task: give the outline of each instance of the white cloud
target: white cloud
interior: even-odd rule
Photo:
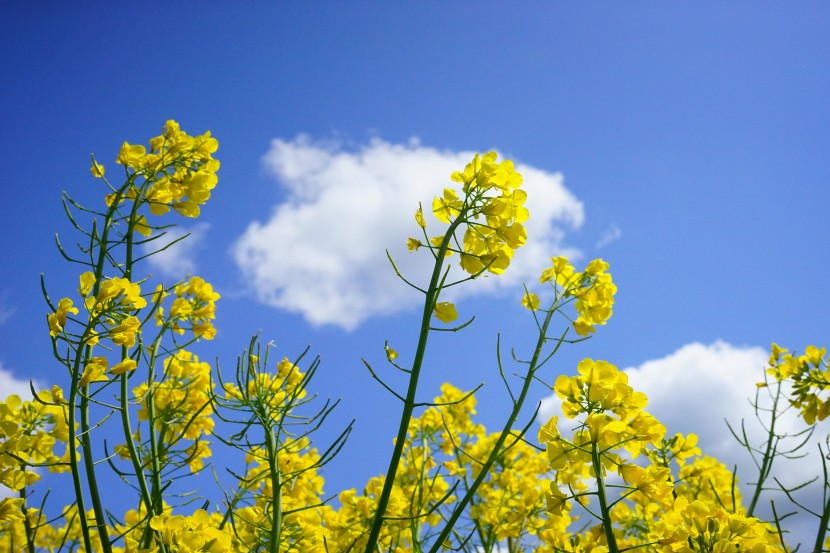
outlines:
[[[763,372],[769,357],[768,350],[758,347],[738,347],[722,341],[709,345],[694,343],[686,345],[675,352],[659,359],[647,361],[636,367],[625,368],[630,384],[635,390],[644,392],[648,398],[647,410],[665,425],[669,436],[678,432],[697,434],[704,454],[714,456],[731,470],[737,464],[739,481],[744,497],[748,501],[754,488],[747,486],[747,482],[754,482],[757,472],[749,455],[737,442],[728,429],[725,418],[738,433],[743,419],[751,443],[759,447],[767,435],[756,418],[750,399],[754,400],[757,388],[755,384],[764,378]],[[803,459],[791,460],[777,459],[773,472],[786,486],[801,484],[822,471],[815,443],[824,437],[815,435],[809,446],[803,451],[809,454]],[[817,524],[812,518],[801,515],[788,520],[785,524],[797,539],[804,539],[806,532]],[[777,433],[794,433],[803,428],[793,410],[789,410],[776,424]],[[821,511],[820,484],[815,484],[795,496]],[[544,400],[539,420],[546,421],[553,415],[561,415],[561,401],[555,396]],[[778,509],[785,512],[786,497],[779,493],[762,496],[763,506],[759,514],[766,517],[770,499],[775,499]],[[769,397],[762,388],[759,399],[762,405],[770,405]],[[796,445],[791,441],[783,441],[781,446]],[[774,481],[769,480],[768,485],[775,486]],[[560,428],[565,428],[560,418]]]
[[[4,399],[9,396],[14,394],[19,396],[22,400],[30,400],[32,396],[30,385],[28,380],[20,380],[11,372],[4,368],[2,362],[0,362],[0,399]],[[40,386],[36,380],[34,383],[35,388],[39,389]]]
[[[274,139],[263,163],[285,189],[286,201],[276,206],[267,222],[252,222],[234,246],[233,255],[254,294],[263,303],[302,314],[312,325],[333,324],[350,330],[369,317],[401,311],[417,305],[422,297],[396,279],[384,252],[387,247],[404,276],[417,283],[425,283],[431,263],[428,252],[408,253],[404,245],[408,236],[421,237],[413,215],[420,201],[429,214],[432,198],[451,183],[449,174],[464,167],[475,153],[442,151],[422,146],[415,140],[406,145],[389,143],[376,139],[355,151],[345,151],[340,144],[316,142],[303,135],[291,141]],[[528,243],[517,252],[509,271],[499,278],[479,279],[470,285],[453,289],[455,296],[489,292],[535,279],[552,254],[578,255],[578,251],[563,247],[564,230],[578,228],[584,219],[582,203],[563,185],[561,175],[517,163],[517,169],[523,174],[531,217],[527,223]],[[435,236],[442,227],[428,214],[428,231]]]
[[[601,235],[595,246],[598,249],[602,248],[618,240],[622,235],[621,229],[617,225],[612,225],[605,229]]]
[[[196,265],[195,260],[196,252],[200,247],[209,228],[209,224],[201,222],[189,229],[178,226],[165,229],[166,234],[162,237],[149,243],[145,243],[142,247],[144,255],[152,251],[159,250],[166,245],[174,244],[162,250],[147,258],[148,263],[164,276],[176,279],[180,279],[196,271]],[[190,236],[182,239],[189,232]]]

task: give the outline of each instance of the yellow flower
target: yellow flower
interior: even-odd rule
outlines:
[[[521,305],[530,310],[533,311],[537,310],[539,307],[540,301],[537,295],[532,293],[526,292],[521,301]]]
[[[131,167],[137,170],[140,166],[140,161],[146,154],[146,148],[142,145],[131,145],[126,142],[124,142],[120,151],[119,155],[116,160],[116,162],[127,167]]]
[[[591,333],[596,332],[593,326],[580,320],[576,320],[573,325],[575,330],[578,335],[583,336],[587,336]]]
[[[83,387],[92,382],[101,381],[107,381],[108,379],[104,373],[106,372],[108,365],[108,361],[106,357],[92,357],[84,369],[79,385]]]
[[[415,213],[415,218],[416,222],[421,228],[425,228],[427,226],[426,225],[422,209],[420,206]]]
[[[133,229],[140,234],[146,237],[152,235],[152,229],[149,225],[145,216],[143,215],[139,215],[135,222]]]
[[[387,358],[390,362],[397,358],[398,357],[398,353],[393,349],[388,346],[388,344],[385,344],[384,347],[386,354]]]
[[[216,328],[209,322],[204,322],[202,323],[196,322],[192,325],[191,329],[194,334],[196,338],[204,338],[207,340],[212,340],[216,335]]]
[[[86,297],[90,292],[96,281],[94,273],[88,271],[79,276],[80,285],[78,290],[82,297]]]
[[[140,331],[140,322],[136,316],[129,316],[122,321],[121,324],[114,326],[110,331],[110,338],[115,344],[124,346],[130,348],[135,345],[136,333]]]
[[[170,205],[175,210],[180,214],[187,217],[192,218],[197,218],[200,214],[200,209],[199,205],[195,202],[191,200],[184,200],[186,201],[176,202]]]
[[[826,347],[819,348],[813,345],[809,345],[805,350],[805,354],[810,363],[811,363],[817,368],[821,366],[821,362],[826,354]]]
[[[21,498],[14,498],[8,497],[0,500],[0,521],[9,521],[22,520],[25,519],[21,510],[24,506],[24,500]]]
[[[567,502],[568,498],[564,493],[563,494],[555,482],[551,482],[550,487],[550,491],[547,495],[547,511],[550,515],[558,517],[563,515],[563,510],[568,511],[568,506]]]
[[[432,206],[434,214],[438,220],[445,223],[449,223],[452,218],[458,215],[463,204],[454,190],[450,188],[445,188],[443,198],[435,197]],[[417,221],[417,212],[416,219]]]
[[[68,313],[78,314],[78,309],[74,307],[71,299],[67,298],[62,298],[59,302],[56,312],[49,314],[47,318],[50,329],[50,335],[54,337],[61,333],[66,325]]]
[[[451,322],[457,319],[458,315],[454,304],[447,302],[439,302],[435,304],[434,312],[436,317],[441,321],[445,323]]]
[[[414,251],[418,249],[423,245],[421,241],[412,237],[410,237],[407,241],[407,247],[410,252]]]
[[[119,305],[128,309],[141,309],[147,306],[146,299],[141,296],[141,291],[139,283],[133,283],[128,279],[119,277],[115,277],[102,282],[98,293],[96,297],[87,299],[87,308],[93,311],[99,311],[110,306],[109,302],[120,296]]]
[[[51,391],[52,401],[57,404],[61,404],[66,403],[63,393],[62,389],[57,385],[53,385]]]
[[[778,361],[782,353],[786,353],[788,351],[786,348],[782,348],[775,343],[772,343],[771,348],[771,354],[769,362],[770,365],[775,365]]]
[[[98,161],[94,161],[90,169],[93,176],[97,178],[103,178],[105,171],[105,167],[97,162]]]
[[[130,358],[127,358],[110,368],[110,373],[114,375],[118,375],[122,374],[126,372],[135,370],[137,365],[136,361]]]

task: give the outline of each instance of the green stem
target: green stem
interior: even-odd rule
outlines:
[[[84,465],[97,528],[104,553],[112,552],[96,477],[90,437],[88,387],[86,385],[81,396],[80,409],[81,444],[84,456]],[[91,356],[91,347],[79,344],[75,359],[70,396],[70,412],[69,416],[70,438],[70,460],[72,467],[76,496],[78,502],[79,516],[86,546],[89,551],[91,546],[81,490],[74,430],[75,419],[74,408],[78,392],[79,376],[83,368],[79,364],[83,358],[85,367]],[[103,274],[103,269],[108,251],[108,235],[119,198],[132,181],[128,181],[119,191],[112,206],[108,210],[105,216],[103,231],[98,242],[98,257],[95,267],[95,284],[92,291],[93,296],[97,295]],[[98,236],[93,224],[93,237]],[[83,355],[80,353],[83,346]]]
[[[156,419],[154,397],[155,386],[154,377],[154,362],[149,365],[148,384],[148,390],[146,398],[150,447],[151,469],[150,474],[152,489],[151,493],[152,499],[152,503],[148,507],[148,512],[158,515],[162,515],[163,507],[161,491],[162,487],[161,480],[161,471],[158,438],[156,434],[155,421]]]
[[[431,324],[432,316],[437,296],[440,291],[439,286],[446,252],[449,246],[451,238],[464,218],[460,215],[450,225],[438,250],[432,275],[425,299],[418,344],[414,359],[396,441],[372,525],[365,552],[374,553],[383,523],[383,519],[391,493],[405,443],[409,425],[414,409],[417,388]]]
[[[825,504],[815,542],[813,550],[814,553],[822,553],[828,524],[830,521],[830,497]]]
[[[75,358],[74,367],[72,371],[72,378],[68,403],[67,423],[69,432],[68,443],[72,479],[82,536],[86,551],[92,551],[88,522],[85,515],[85,505],[77,450],[76,425],[76,405],[80,373],[79,368],[81,357],[79,352]]]
[[[746,514],[747,517],[752,517],[763,490],[763,484],[771,472],[772,466],[774,460],[773,445],[777,438],[775,434],[775,425],[778,413],[778,406],[781,395],[781,383],[779,380],[771,412],[771,420],[764,454],[755,488],[751,502]],[[756,411],[757,409],[757,395],[756,397]]]
[[[129,404],[128,399],[129,395],[127,373],[125,373],[120,376],[121,395],[120,400],[121,404],[122,426],[126,444],[139,486],[142,499],[146,509],[148,518],[152,516],[151,505],[152,503],[150,493],[145,479],[144,472],[134,441],[129,412]],[[151,532],[149,532],[149,524],[145,527],[145,531],[142,541],[142,548],[149,548]]]
[[[90,436],[88,386],[85,386],[81,398],[80,409],[81,419],[80,423],[82,432],[81,441],[83,452],[83,458],[95,519],[95,523],[102,545],[104,553],[111,553],[111,547],[96,477],[94,472],[95,468]],[[87,347],[88,350],[92,348]]]
[[[613,529],[610,511],[608,506],[604,480],[602,476],[602,466],[598,446],[596,442],[592,442],[592,464],[597,483],[597,494],[600,506],[602,520],[602,524],[610,553],[619,553]]]
[[[35,537],[35,532],[31,525],[28,514],[28,510],[26,504],[26,493],[25,487],[19,491],[19,497],[23,500],[23,504],[21,507],[21,511],[23,514],[23,520],[26,536],[28,553],[35,553],[35,545],[34,541]],[[23,469],[25,472],[25,465]]]
[[[503,446],[508,436],[512,434],[512,428],[527,397],[544,345],[547,340],[547,331],[553,315],[557,310],[556,303],[547,314],[539,333],[539,337],[525,377],[523,386],[510,415],[502,430],[501,434],[487,460],[483,465],[479,474],[467,491],[464,497],[459,501],[431,549],[428,553],[436,553],[448,538],[455,524],[462,514],[476,492],[487,476],[492,466],[501,454]],[[562,343],[561,338],[557,344],[554,353]]]
[[[277,444],[275,442],[273,430],[266,421],[270,421],[270,417],[263,419],[266,440],[266,444],[272,488],[272,510],[273,514],[271,522],[269,546],[270,553],[278,553],[280,549],[279,545],[281,538],[282,512],[281,497],[281,475],[278,460]]]
[[[828,484],[827,454],[825,454],[819,443],[819,450],[822,460],[822,465],[824,476],[823,480],[824,484],[825,503],[816,537],[816,539],[813,550],[813,553],[822,553],[828,524],[830,521],[830,497],[827,493],[829,485]]]

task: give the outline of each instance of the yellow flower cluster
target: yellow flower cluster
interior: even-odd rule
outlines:
[[[121,200],[134,200],[140,196],[149,204],[150,212],[156,215],[167,213],[170,208],[187,217],[197,217],[200,212],[200,206],[206,202],[218,181],[216,174],[220,162],[211,156],[218,148],[218,143],[209,131],[199,136],[191,136],[182,131],[176,121],[168,120],[161,135],[149,140],[150,152],[143,146],[124,143],[116,161],[127,169],[129,175],[140,175],[144,177],[146,189],[142,192],[135,184]],[[96,163],[92,168],[93,174],[103,175],[103,168]],[[138,230],[148,235],[149,228],[140,221]],[[116,194],[109,194],[106,199],[108,206],[116,199]]]
[[[215,318],[215,303],[222,296],[213,290],[212,285],[200,277],[192,276],[187,283],[180,284],[174,287],[175,299],[170,307],[169,315],[165,315],[165,310],[161,303],[168,295],[161,286],[157,287],[154,297],[154,302],[159,304],[156,316],[156,325],[167,324],[175,333],[184,334],[187,325],[196,338],[204,338],[211,341],[216,335],[216,330],[212,323]]]
[[[479,489],[470,511],[470,518],[477,526],[488,528],[498,543],[504,540],[521,540],[523,536],[532,537],[545,530],[549,530],[550,522],[545,515],[547,489],[544,482],[551,470],[544,456],[539,454],[533,446],[521,441],[514,444],[498,461],[491,474]],[[480,439],[465,452],[473,459],[485,459],[494,447],[499,434],[493,433]],[[479,470],[477,465],[468,461],[466,464],[471,476],[478,476]]]
[[[225,383],[224,388],[227,400],[237,401],[243,403],[255,399],[263,405],[267,405],[270,409],[274,416],[279,416],[288,399],[303,399],[307,392],[300,386],[306,374],[287,358],[283,358],[277,365],[277,373],[257,372],[252,378],[248,380],[244,391],[239,389],[238,385],[231,383]]]
[[[635,457],[644,452],[647,445],[659,446],[665,434],[665,427],[643,409],[648,401],[643,393],[634,391],[627,383],[627,375],[608,362],[585,359],[577,367],[578,375],[571,377],[561,375],[557,378],[554,389],[558,397],[563,398],[563,414],[569,418],[585,415],[581,425],[571,441],[567,440],[559,435],[556,418],[545,425],[540,436],[545,444],[552,469],[562,469],[575,462],[588,464],[592,462],[592,447],[602,452],[601,459],[602,468],[618,472],[625,479],[629,477],[637,480],[638,488],[645,485],[643,480],[646,476],[625,465],[617,454],[613,454],[612,450],[621,447]],[[657,481],[655,476],[649,480]]]
[[[801,416],[808,425],[826,419],[830,413],[830,397],[823,395],[830,387],[830,360],[827,356],[827,351],[825,347],[819,348],[813,345],[808,346],[803,355],[794,355],[773,342],[767,373],[778,381],[788,380],[792,382],[793,388],[791,402],[800,412]]]
[[[68,428],[64,408],[50,403],[51,397],[47,392],[40,392],[38,401],[22,401],[18,395],[11,395],[0,402],[0,484],[17,491],[32,484],[40,479],[38,473],[32,469],[39,466],[48,466],[51,472],[64,472],[67,467],[63,464],[66,460],[66,456],[60,457],[55,453],[56,442],[66,442],[68,438]],[[11,507],[7,503],[6,512]]]
[[[709,504],[740,505],[742,500],[740,490],[733,484],[735,476],[731,470],[718,460],[710,456],[702,455],[694,458],[693,462],[681,466],[675,490],[678,497],[684,497],[690,502],[697,500],[703,501]]]
[[[696,551],[718,553],[764,553],[781,550],[776,533],[770,532],[768,527],[756,518],[746,516],[740,512],[730,512],[719,503],[698,500],[690,501],[680,496],[674,503],[672,509],[662,514],[661,519],[654,524],[654,534],[659,536],[659,550],[667,553]]]
[[[163,515],[152,517],[150,521],[150,527],[160,535],[160,545],[165,545],[165,550],[171,553],[234,553],[238,550],[234,546],[234,535],[231,528],[221,529],[217,528],[222,516],[208,514],[205,510],[199,509],[190,516],[174,515]],[[127,539],[127,549],[131,551],[138,551],[138,542],[134,539]],[[158,545],[145,553],[154,553],[160,550]]]
[[[152,383],[152,398],[155,411],[155,430],[166,432],[168,436],[181,436],[192,441],[211,433],[214,427],[213,412],[213,404],[210,400],[213,388],[210,365],[205,362],[200,362],[198,356],[186,350],[179,350],[176,354],[166,359],[164,365],[164,376],[161,381]],[[133,390],[140,407],[138,413],[139,420],[144,421],[149,420],[148,403],[150,396],[150,384],[143,382]]]
[[[554,479],[548,497],[547,511],[554,517],[567,517],[574,499],[584,504],[589,496],[596,496],[610,506],[599,524],[576,536],[560,533],[542,534],[547,546],[543,551],[568,549],[576,552],[605,551],[609,548],[609,530],[615,539],[614,549],[621,551],[646,546],[659,553],[700,552],[736,553],[742,551],[756,553],[782,551],[776,530],[756,519],[745,515],[732,472],[713,458],[702,456],[695,435],[676,435],[670,439],[663,439],[665,431],[660,423],[644,411],[647,397],[629,387],[626,375],[606,362],[587,359],[579,364],[577,376],[559,376],[555,386],[556,393],[563,401],[563,413],[569,418],[580,416],[580,423],[571,439],[560,435],[556,417],[540,429],[540,441],[546,444],[551,467],[559,474],[564,471],[585,477],[584,466],[590,466],[589,477],[599,482],[593,491]],[[608,489],[602,484],[606,471],[617,473],[624,484],[620,497],[608,497]],[[644,466],[635,465],[633,460],[644,451],[650,464]],[[672,462],[680,468],[676,480],[672,473]],[[615,450],[627,450],[628,455],[618,455]]]
[[[146,298],[142,297],[140,285],[122,277],[110,278],[102,281],[95,295],[90,295],[96,283],[96,278],[92,272],[85,272],[80,277],[79,291],[84,300],[84,305],[89,314],[89,325],[83,332],[82,340],[89,346],[97,344],[101,336],[107,337],[115,344],[130,348],[135,345],[141,324],[138,318],[132,313],[147,306]],[[55,337],[63,333],[66,328],[68,313],[78,314],[78,309],[70,298],[61,298],[55,311],[47,316],[51,336]],[[95,328],[101,319],[108,327],[101,335]]]
[[[471,213],[473,220],[468,219],[461,254],[461,267],[470,274],[477,274],[485,269],[493,274],[501,274],[508,266],[515,250],[526,242],[526,232],[523,224],[530,215],[524,205],[528,195],[521,189],[522,177],[515,169],[512,161],[497,162],[495,152],[489,152],[480,157],[476,155],[462,172],[453,173],[451,180],[462,183],[466,201],[472,208]],[[439,219],[448,222],[453,209],[446,206],[452,195],[446,188],[443,199],[436,198],[433,203],[433,211]],[[480,214],[484,216],[484,223],[478,224]]]
[[[320,459],[316,450],[311,448],[307,438],[301,438],[279,449],[277,469],[279,473],[277,480],[290,483],[279,490],[279,498],[282,515],[280,531],[284,545],[291,542],[293,550],[307,552],[324,550],[324,539],[328,534],[321,525],[320,512],[312,507],[323,505],[323,478],[316,472]],[[273,503],[276,499],[273,484],[274,479],[266,452],[262,447],[249,452],[245,457],[249,467],[240,483],[245,489],[244,505],[237,509],[234,515],[235,534],[239,544],[247,550],[255,550],[259,547],[267,548],[267,539],[261,529],[270,527]]]
[[[55,337],[62,333],[66,327],[68,314],[78,314],[78,309],[74,306],[73,301],[69,298],[62,298],[59,302],[55,312],[48,314],[47,319],[51,336]]]
[[[571,506],[572,500],[587,505],[590,496],[597,493],[589,482],[597,477],[592,455],[602,457],[600,476],[610,471],[620,475],[622,494],[609,510],[619,551],[643,546],[660,553],[723,552],[771,553],[781,551],[774,533],[757,519],[743,515],[730,470],[710,457],[701,457],[694,434],[663,439],[663,427],[643,411],[647,398],[629,386],[625,375],[606,362],[583,360],[575,377],[559,377],[555,387],[569,418],[583,418],[572,439],[559,434],[556,418],[541,428],[539,437],[549,453],[541,456],[532,445],[517,439],[507,447],[479,489],[459,525],[458,541],[470,530],[487,549],[507,543],[512,550],[542,553],[565,550],[577,553],[601,553],[609,548],[601,526],[588,526],[574,535],[572,526],[578,519]],[[446,383],[432,406],[410,424],[402,467],[397,476],[379,545],[381,551],[412,552],[420,550],[416,540],[440,525],[468,484],[480,474],[481,462],[494,448],[497,436],[475,422],[476,398]],[[364,546],[384,478],[371,478],[361,494],[352,488],[339,494],[339,506],[324,504],[323,480],[317,470],[321,458],[305,436],[281,445],[277,462],[281,514],[280,550],[303,552],[359,550]],[[174,514],[165,506],[164,514],[149,517],[149,527],[156,532],[148,552],[230,552],[269,549],[269,527],[276,497],[269,458],[264,448],[250,449],[238,499],[228,517],[199,510],[188,516]],[[186,392],[160,384],[155,390],[157,416],[171,432],[188,435],[181,422],[193,417],[204,397],[198,384],[190,383]],[[76,508],[66,509],[64,527],[51,526],[36,509],[29,509],[29,518],[40,527],[35,545],[51,551],[63,541],[82,550]],[[271,392],[296,386],[303,373],[285,358],[270,381],[253,380],[250,393],[228,385],[225,392],[234,397]],[[138,553],[146,515],[131,510],[123,524],[113,525],[109,533],[124,540],[115,553]],[[0,501],[0,533],[26,540],[20,499]],[[165,372],[177,379],[203,382],[207,369],[188,354],[168,361]],[[632,461],[645,448],[650,465],[640,466]],[[199,399],[182,411],[170,407],[189,403],[191,394]],[[672,461],[680,467],[676,486],[670,468]],[[0,539],[0,552],[11,551],[4,539]],[[12,428],[0,420],[0,429]],[[146,389],[135,393],[146,398]],[[614,453],[625,448],[629,455]],[[95,523],[91,511],[86,520]],[[101,545],[93,533],[93,544]]]
[[[594,325],[604,325],[611,316],[614,299],[617,289],[608,270],[609,264],[601,259],[596,259],[590,262],[583,272],[577,272],[565,256],[551,257],[552,265],[544,270],[540,277],[540,283],[551,283],[563,297],[575,299],[575,305],[578,315],[572,326],[578,335],[585,336],[595,331]],[[522,300],[522,306],[535,311],[539,306],[539,298],[534,294],[526,293]]]
[[[396,477],[386,512],[388,519],[378,545],[382,551],[414,551],[413,538],[419,534],[418,530],[413,536],[413,528],[419,529],[427,525],[437,525],[441,519],[439,504],[449,505],[455,501],[455,496],[448,495],[449,484],[439,470],[440,466],[436,460],[434,443],[421,437],[415,442],[409,441],[399,470]],[[329,536],[329,543],[340,544],[346,551],[349,544],[355,544],[356,550],[365,549],[370,527],[384,483],[384,477],[372,477],[360,495],[354,488],[339,493],[340,509],[325,506],[322,511],[322,522]]]
[[[119,277],[110,278],[102,281],[97,294],[93,296],[88,296],[95,283],[95,275],[91,272],[85,272],[80,277],[79,293],[85,297],[84,304],[86,308],[93,316],[114,310],[122,312],[127,312],[144,308],[147,304],[146,299],[142,297],[140,285],[125,278]]]
[[[453,188],[445,188],[442,196],[435,197],[432,204],[432,212],[439,221],[453,225],[467,224],[461,244],[453,235],[454,243],[448,245],[445,256],[455,252],[460,253],[462,269],[472,275],[477,275],[486,270],[495,274],[502,274],[510,263],[515,250],[526,242],[526,232],[523,224],[528,218],[528,211],[524,206],[528,195],[521,189],[522,177],[515,169],[511,160],[497,162],[497,153],[491,152],[482,155],[476,154],[473,160],[461,171],[454,172],[450,179],[461,184],[463,197]],[[444,240],[444,234],[429,239],[431,250],[439,249]],[[415,215],[416,223],[423,229],[427,228],[422,210],[418,208]],[[411,252],[424,245],[419,239],[409,238],[407,244]]]

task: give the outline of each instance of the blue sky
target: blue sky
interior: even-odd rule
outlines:
[[[337,412],[343,424],[356,417],[357,427],[340,460],[326,472],[327,491],[356,486],[385,468],[395,427],[396,402],[371,381],[359,358],[381,363],[385,339],[405,356],[414,350],[418,315],[411,297],[401,293],[382,260],[385,247],[406,258],[400,241],[415,231],[411,218],[419,197],[427,201],[447,184],[448,171],[471,152],[495,149],[529,170],[540,194],[527,205],[539,222],[534,244],[547,256],[567,251],[583,262],[599,256],[609,261],[619,290],[614,316],[595,338],[561,354],[550,373],[571,372],[581,357],[601,358],[633,370],[672,430],[699,431],[712,451],[730,457],[718,415],[705,430],[683,425],[717,409],[738,418],[772,341],[797,350],[828,343],[830,199],[830,44],[828,3],[719,2],[531,3],[516,11],[499,4],[249,3],[229,8],[214,1],[194,8],[153,3],[100,7],[4,3],[0,10],[0,161],[3,200],[0,204],[0,392],[15,390],[13,381],[33,378],[45,385],[66,379],[51,359],[39,273],[56,296],[76,287],[77,270],[61,261],[53,245],[55,233],[72,238],[59,201],[63,189],[82,202],[97,203],[103,192],[88,172],[90,152],[111,169],[122,141],[145,142],[171,117],[192,134],[209,130],[219,139],[220,181],[199,222],[180,221],[197,236],[192,248],[146,271],[171,278],[188,270],[207,278],[221,292],[215,342],[200,344],[200,355],[230,368],[254,331],[292,357],[309,344],[324,359],[315,385],[320,396],[344,398]],[[507,343],[527,348],[534,324],[518,303],[522,281],[534,280],[530,262],[504,285],[485,286],[457,302],[461,314],[478,316],[473,328],[460,335],[434,337],[421,390],[428,400],[445,380],[467,389],[486,381],[480,400],[481,421],[494,430],[508,409],[493,358],[497,331]],[[539,386],[533,402],[549,395]]]

